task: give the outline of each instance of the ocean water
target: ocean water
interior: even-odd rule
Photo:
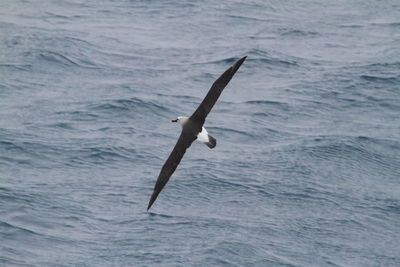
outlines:
[[[0,5],[0,266],[400,266],[400,4],[399,0],[309,1],[165,1],[1,0]],[[206,121],[207,131],[217,139],[218,145],[214,150],[195,142],[149,212],[146,208],[160,169],[180,134],[180,127],[169,121],[181,115],[191,115],[217,77],[239,58],[248,55],[247,59],[227,87]]]

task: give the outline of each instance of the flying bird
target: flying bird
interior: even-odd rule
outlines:
[[[188,147],[189,148],[193,141],[197,140],[206,144],[211,149],[216,146],[216,139],[208,134],[207,130],[203,127],[206,118],[209,113],[221,94],[223,90],[245,60],[247,57],[243,57],[228,69],[214,82],[206,96],[193,114],[189,117],[180,116],[171,121],[179,123],[182,127],[182,132],[173,150],[164,164],[161,170],[155,185],[154,190],[150,199],[147,210],[149,210],[168,181],[176,169]]]

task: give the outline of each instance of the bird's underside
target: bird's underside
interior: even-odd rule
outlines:
[[[228,69],[216,80],[203,100],[193,114],[189,118],[185,117],[179,117],[172,122],[179,122],[182,126],[182,132],[176,144],[168,158],[161,169],[160,173],[156,182],[153,193],[150,199],[147,210],[151,207],[175,170],[180,162],[185,152],[196,139],[205,143],[208,147],[213,148],[216,146],[216,139],[208,134],[203,125],[208,114],[218,99],[224,89],[246,58],[244,56]]]

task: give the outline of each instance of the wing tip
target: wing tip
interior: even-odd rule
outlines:
[[[245,60],[246,60],[247,56],[243,56],[245,57],[240,58],[232,67],[233,74],[237,71]]]
[[[245,56],[241,58],[238,60],[238,64],[240,61],[240,64],[244,62],[246,60],[247,56]]]
[[[153,204],[154,202],[155,201],[150,201],[147,208],[147,211],[149,211],[149,210]]]
[[[154,191],[149,201],[148,208],[147,206],[147,211],[151,208],[156,199],[157,199],[158,193],[155,192],[157,191]]]

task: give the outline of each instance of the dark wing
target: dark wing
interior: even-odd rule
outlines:
[[[210,89],[208,93],[199,106],[189,119],[199,122],[203,126],[205,119],[218,99],[223,90],[244,61],[247,57],[244,57],[239,60],[232,66],[223,73],[214,83]]]
[[[155,185],[153,193],[149,202],[147,210],[150,208],[157,198],[157,197],[168,181],[169,179],[176,169],[187,149],[197,137],[192,134],[188,133],[183,130],[173,150],[164,164],[161,170]]]

